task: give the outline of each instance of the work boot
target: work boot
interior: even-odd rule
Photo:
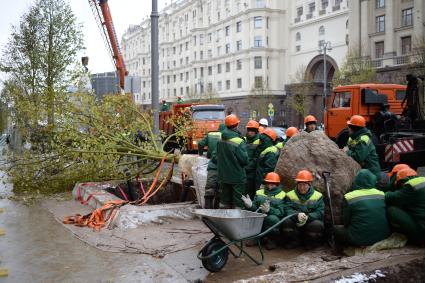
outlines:
[[[204,204],[204,208],[207,209],[213,209],[213,196],[205,196],[204,199],[205,203]]]
[[[269,237],[265,237],[264,240],[265,243],[264,246],[266,250],[273,250],[277,248],[277,245],[275,241]]]

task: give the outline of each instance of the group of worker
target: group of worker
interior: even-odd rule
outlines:
[[[207,157],[211,159],[208,164],[207,182],[205,190],[205,208],[237,208],[266,213],[262,231],[270,230],[263,239],[266,249],[272,249],[281,243],[284,247],[292,248],[302,245],[306,248],[312,248],[322,243],[324,232],[324,202],[322,194],[314,189],[312,184],[314,177],[309,170],[300,170],[295,179],[296,187],[287,193],[280,185],[280,176],[274,172],[280,149],[284,147],[284,142],[278,139],[275,131],[267,126],[267,120],[263,119],[259,121],[251,120],[246,124],[246,137],[242,136],[237,129],[240,122],[236,115],[232,114],[227,116],[217,132],[211,132],[198,143],[199,154],[203,154],[204,147],[208,146]],[[356,176],[351,189],[344,197],[343,216],[343,225],[333,227],[332,231],[339,246],[347,245],[362,246],[371,245],[388,237],[393,230],[406,234],[410,241],[423,244],[425,228],[425,177],[418,177],[414,169],[394,167],[391,173],[391,183],[385,188],[377,188],[377,183],[382,177],[377,153],[363,117],[355,114],[347,123],[349,130],[349,140],[343,150],[363,167]],[[314,116],[309,115],[304,119],[306,132],[311,132],[317,129],[317,121]],[[291,127],[286,130],[286,141],[298,133],[298,128]],[[281,225],[277,224],[285,217]]]

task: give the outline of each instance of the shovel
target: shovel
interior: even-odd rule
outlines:
[[[327,171],[323,171],[322,174],[324,181],[325,186],[327,195],[328,197],[330,210],[331,216],[331,222],[332,226],[331,229],[330,238],[327,240],[330,242],[328,242],[331,247],[331,248],[335,249],[336,245],[335,244],[335,239],[333,229],[334,231],[335,222],[333,210],[332,199],[330,189],[330,175],[331,173]]]

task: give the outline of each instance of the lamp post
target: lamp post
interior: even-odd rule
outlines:
[[[151,100],[153,115],[153,132],[155,136],[159,137],[159,62],[159,41],[158,43],[159,38],[158,17],[159,19],[158,8],[158,0],[152,0],[151,25],[151,79],[151,86],[152,100]]]
[[[324,41],[323,43],[319,45],[319,53],[322,54],[323,54],[323,60],[324,64],[323,75],[324,76],[323,83],[323,96],[324,112],[326,112],[327,108],[326,104],[327,98],[327,59],[326,61],[327,52],[332,50],[331,43],[330,41]]]

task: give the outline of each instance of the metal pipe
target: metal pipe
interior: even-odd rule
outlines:
[[[323,99],[324,107],[324,112],[326,112],[327,108],[326,104],[327,94],[327,75],[326,70],[327,72],[326,63],[326,59],[327,47],[327,43],[325,43],[323,47],[324,47],[324,53],[323,51],[324,56],[323,61],[324,59],[324,85],[323,89],[324,93],[324,101]]]
[[[159,137],[159,39],[159,35],[158,20],[159,16],[158,11],[158,0],[152,0],[151,25],[151,79],[151,89],[152,97],[151,103],[153,115],[153,132],[155,136]]]

